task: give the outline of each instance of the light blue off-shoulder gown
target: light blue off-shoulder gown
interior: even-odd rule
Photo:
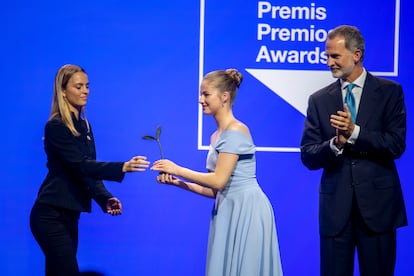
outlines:
[[[256,177],[255,145],[249,136],[242,132],[234,130],[225,130],[210,148],[207,158],[207,168],[210,172],[215,170],[218,154],[222,152],[238,154],[239,159],[233,172],[224,189],[217,193],[210,224],[206,270],[206,276],[283,276],[281,265],[275,221],[273,209],[268,199],[259,186]]]

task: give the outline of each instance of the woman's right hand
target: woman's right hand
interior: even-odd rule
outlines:
[[[161,172],[157,177],[157,182],[164,184],[177,185],[177,186],[183,181],[178,178],[170,174]]]
[[[149,167],[150,163],[150,162],[146,160],[148,158],[145,156],[136,156],[132,158],[129,161],[124,163],[122,170],[124,172],[142,172],[144,171]]]

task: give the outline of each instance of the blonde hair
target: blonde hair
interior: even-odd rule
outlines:
[[[81,67],[77,65],[70,64],[66,64],[61,67],[56,74],[54,82],[54,89],[52,101],[51,112],[49,117],[49,121],[58,116],[60,116],[65,125],[67,126],[74,136],[79,136],[80,134],[76,129],[73,122],[69,105],[63,94],[63,90],[65,90],[69,81],[75,73],[81,72],[86,74],[86,71]],[[81,107],[80,113],[85,121],[89,131],[89,124],[86,118],[85,107]]]
[[[231,68],[224,70],[218,70],[210,72],[204,76],[204,80],[208,81],[216,88],[222,93],[226,91],[230,92],[230,105],[233,105],[236,97],[237,91],[243,79],[243,75],[236,69]]]

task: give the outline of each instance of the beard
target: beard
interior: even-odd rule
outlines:
[[[354,68],[354,65],[350,65],[352,66],[344,67],[340,67],[330,68],[332,75],[334,78],[338,78],[345,79],[350,76]]]

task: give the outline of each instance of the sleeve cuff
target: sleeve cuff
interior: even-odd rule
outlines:
[[[334,136],[332,139],[331,137],[330,143],[330,147],[333,152],[335,155],[336,156],[341,155],[343,153],[343,149],[344,148],[340,149],[336,146],[334,142],[335,138]]]

